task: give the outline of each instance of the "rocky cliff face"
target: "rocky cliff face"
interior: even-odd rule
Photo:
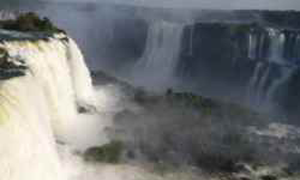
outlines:
[[[293,74],[297,74],[300,59],[299,52],[300,35],[299,30],[295,29],[279,27],[271,27],[266,25],[250,24],[214,23],[197,23],[192,25],[186,26],[182,41],[182,48],[177,72],[179,76],[189,79],[197,79],[201,88],[207,91],[222,88],[225,95],[232,91],[246,95],[256,105],[275,102],[281,104],[283,99],[290,99],[288,91],[296,92],[297,86],[291,84]],[[207,81],[211,82],[213,88],[207,86]],[[279,92],[281,99],[278,99]],[[240,91],[236,91],[239,87]],[[290,82],[287,87],[287,82]]]

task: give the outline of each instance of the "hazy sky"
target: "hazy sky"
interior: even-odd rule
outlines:
[[[289,9],[300,10],[300,0],[0,0],[0,4],[10,4],[15,3],[13,4],[23,3],[21,4],[33,3],[37,1],[70,2],[79,2],[83,3],[88,2],[109,2],[127,4],[131,4],[148,6],[171,7],[186,7],[210,9],[279,9],[284,10]]]
[[[53,0],[51,1],[60,2],[64,1],[73,2],[104,2],[102,1],[108,2],[143,5],[150,6],[154,6],[177,7],[197,7],[202,8],[225,9],[289,9],[300,10],[300,0]]]

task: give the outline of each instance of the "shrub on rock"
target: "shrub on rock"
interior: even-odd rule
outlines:
[[[87,161],[95,162],[112,163],[116,163],[120,162],[121,157],[123,149],[123,145],[122,142],[118,141],[113,141],[109,143],[102,146],[89,148],[84,154],[84,159]]]
[[[45,18],[40,18],[37,14],[32,12],[27,12],[29,13],[24,13],[19,15],[16,19],[17,20],[11,20],[1,21],[0,23],[0,27],[7,30],[12,30],[21,31],[28,32],[26,31],[37,32],[57,33],[64,32],[55,26],[52,23],[48,18],[44,17]]]

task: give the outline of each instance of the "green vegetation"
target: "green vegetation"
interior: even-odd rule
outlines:
[[[6,61],[7,63],[8,54],[7,50],[3,48],[0,48],[0,65],[3,65]]]
[[[231,120],[231,122],[242,124],[253,125],[259,122],[262,126],[266,120],[263,119],[268,119],[264,114],[255,112],[249,108],[233,103],[228,102],[214,99],[208,98],[188,92],[175,92],[174,93],[172,89],[168,89],[165,95],[166,101],[172,106],[176,106],[180,105],[186,108],[190,108],[195,110],[199,112],[205,116],[218,116],[218,118],[227,118]],[[257,121],[252,120],[256,119]]]
[[[152,169],[153,172],[162,176],[163,176],[167,174],[172,172],[176,172],[177,168],[176,170],[176,166],[170,163],[164,162],[157,162],[159,163],[154,163]]]
[[[254,27],[255,27],[255,25],[245,24],[234,24],[230,25],[230,30],[231,34],[235,34],[246,33],[250,32],[251,28]]]
[[[24,13],[19,15],[16,20],[10,20],[0,21],[0,28],[8,30],[13,30],[25,32],[40,32],[53,33],[57,33],[64,32],[64,31],[59,29],[55,26],[52,23],[47,17],[41,18],[36,14],[32,12],[28,12],[30,13]]]
[[[180,103],[187,107],[190,107],[195,108],[200,110],[206,115],[211,115],[212,111],[213,108],[217,108],[218,106],[218,104],[211,99],[196,95],[192,93],[186,92],[173,92],[173,90],[172,89],[168,89],[166,93],[166,96],[170,103],[171,101],[172,105],[174,103]]]
[[[257,33],[261,34],[267,33],[265,28],[266,27],[257,23],[252,23],[250,24],[230,24],[228,28],[229,32],[232,36],[236,36],[241,38],[244,35],[246,35],[250,33],[251,31]]]
[[[89,148],[84,154],[84,157],[86,161],[96,162],[111,163],[116,163],[120,162],[121,157],[123,149],[123,143],[119,141],[113,141],[109,143],[102,146]]]

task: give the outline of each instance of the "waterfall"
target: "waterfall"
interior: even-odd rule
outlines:
[[[268,53],[267,51],[268,56],[267,57],[269,62],[272,62],[280,64],[287,64],[284,60],[284,48],[286,41],[286,37],[284,33],[283,33],[279,30],[272,28],[268,28],[266,29],[269,40],[270,40],[269,44]],[[258,35],[253,33],[249,33],[248,38],[248,58],[253,60],[258,59],[264,59],[264,54],[265,50],[264,46],[266,42],[266,37],[264,34]]]
[[[258,47],[256,48],[258,48],[256,57],[259,59],[263,59],[264,58],[264,54],[265,48],[264,50],[265,40],[265,36],[264,34],[260,34],[258,43]]]
[[[292,75],[294,71],[298,69],[297,68],[285,67],[281,67],[280,70],[280,77],[276,78],[269,89],[267,95],[266,94],[267,101],[272,103],[274,95],[275,95],[277,89],[281,87]]]
[[[257,91],[257,87],[260,81],[260,76],[263,70],[264,70],[263,65],[263,63],[259,62],[258,62],[255,67],[254,72],[248,84],[247,91],[247,97],[250,101],[250,102],[254,104],[258,104],[259,102],[259,98],[257,98],[261,95],[259,95],[259,91]]]
[[[295,41],[294,51],[295,57],[294,58],[296,61],[300,59],[300,49],[299,51],[300,47],[300,34],[297,34],[296,37],[296,41],[295,39],[296,43]],[[298,63],[297,61],[296,63]]]
[[[278,30],[277,30],[270,28],[268,30],[268,34],[270,38],[269,58],[269,61],[281,64],[284,64],[284,60],[283,56],[284,52],[285,36],[285,35]]]
[[[254,72],[248,84],[247,93],[247,97],[248,99],[252,105],[259,106],[268,105],[269,101],[268,100],[268,96],[270,93],[270,91],[274,85],[274,81],[277,81],[273,79],[272,74],[273,70],[271,65],[270,64],[266,64],[262,62],[258,62],[255,67]],[[269,81],[271,81],[271,84],[269,84]]]
[[[265,69],[262,73],[262,75],[260,79],[257,83],[258,85],[256,90],[258,95],[257,98],[257,99],[260,104],[263,102],[260,102],[265,100],[265,95],[268,90],[267,83],[268,79],[272,77],[271,76],[270,74],[272,69],[271,70],[271,66],[269,66],[268,64],[267,69]]]
[[[255,67],[254,72],[248,84],[247,91],[247,98],[253,106],[260,107],[267,105],[268,106],[273,106],[273,99],[276,94],[275,94],[280,87],[290,78],[293,72],[297,69],[296,67],[280,66],[273,64],[258,62]]]
[[[248,36],[248,58],[253,60],[256,59],[256,52],[257,42],[257,38],[255,34],[250,33]]]
[[[75,91],[73,85],[71,74],[71,68],[67,59],[67,48],[66,43],[56,38],[50,40],[51,43],[45,41],[41,41],[34,43],[30,41],[24,41],[6,42],[4,46],[12,56],[19,56],[25,59],[28,66],[34,77],[36,77],[35,81],[43,87],[51,109],[52,122],[56,135],[62,136],[65,131],[66,133],[67,124],[72,124],[68,122],[75,118],[76,113],[75,98]],[[63,137],[59,137],[63,139]]]
[[[92,84],[92,80],[90,76],[89,71],[85,63],[83,56],[74,40],[73,39],[69,39],[69,44],[68,49],[69,47],[68,54],[68,59],[71,66],[72,72],[71,70],[72,75],[72,79],[75,91],[76,96],[76,100],[77,100],[79,104],[84,104],[82,105],[88,104],[95,100],[94,98],[94,94]],[[97,102],[93,102],[94,105]]]
[[[134,74],[134,78],[139,85],[148,86],[148,84],[156,84],[167,85],[166,83],[170,84],[170,81],[172,81],[175,70],[178,64],[179,57],[181,44],[182,35],[183,35],[184,24],[175,23],[163,21],[154,22],[150,26],[148,32],[146,47],[143,55],[138,61],[134,68],[137,73]]]
[[[2,180],[37,180],[42,178],[46,180],[65,180],[64,174],[61,169],[62,169],[55,146],[55,141],[50,123],[51,122],[50,113],[45,95],[41,87],[35,83],[36,78],[30,74],[24,77],[18,78],[5,82],[1,82],[1,102],[0,100],[1,114],[0,137],[1,141],[0,150],[0,175]]]
[[[0,43],[0,47],[8,52],[9,58],[7,61],[18,63],[20,59],[24,62],[28,69],[24,76],[16,77],[0,81],[1,84],[0,89],[0,137],[1,141],[0,148],[0,175],[2,180],[68,180],[60,161],[57,151],[55,141],[57,140],[69,143],[75,140],[76,136],[70,138],[69,134],[78,133],[76,125],[79,117],[76,104],[83,101],[86,103],[93,98],[93,89],[91,83],[91,79],[81,53],[74,41],[70,38],[63,34],[40,39],[30,39],[28,34],[0,31],[0,34],[8,35],[11,37],[17,37],[20,39],[7,40]],[[90,121],[85,120],[86,124]]]

